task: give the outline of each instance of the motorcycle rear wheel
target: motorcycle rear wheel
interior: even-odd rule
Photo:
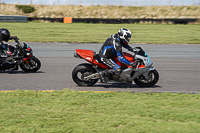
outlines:
[[[134,78],[134,82],[137,83],[135,84],[141,87],[150,87],[154,85],[158,82],[159,78],[159,74],[157,70],[155,69],[151,71],[150,70],[148,77],[148,79],[144,79],[146,78],[142,75],[138,77],[135,79]]]
[[[28,60],[28,63],[24,61],[20,64],[20,68],[24,71],[28,73],[35,72],[36,72],[40,69],[41,65],[41,64],[40,60],[36,57],[35,57],[32,59]]]
[[[95,84],[96,82],[97,84],[98,79],[85,80],[83,79],[84,77],[94,73],[96,73],[96,71],[90,64],[84,63],[82,64],[81,64],[75,67],[72,72],[72,78],[75,83],[80,86],[91,86]]]

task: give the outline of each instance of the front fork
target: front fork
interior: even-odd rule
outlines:
[[[31,55],[26,58],[23,58],[23,61],[25,61],[27,65],[28,63],[29,65],[29,59],[33,56]]]
[[[146,78],[144,79],[148,79],[149,72],[154,70],[155,68],[156,67],[152,66],[142,75]]]
[[[32,54],[26,58],[21,59],[27,64],[29,64],[29,59],[34,57]],[[23,56],[22,52],[19,53],[20,55],[21,56],[23,57]]]

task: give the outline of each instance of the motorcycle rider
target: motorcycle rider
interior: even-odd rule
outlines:
[[[1,28],[0,31],[0,58],[4,58],[8,57],[13,56],[13,58],[18,58],[17,53],[19,52],[20,48],[18,44],[16,45],[14,46],[16,46],[13,52],[12,52],[9,50],[6,49],[8,49],[9,45],[8,44],[4,44],[3,41],[8,42],[10,40],[15,39],[13,40],[17,40],[19,39],[15,36],[10,36],[10,34],[9,30],[5,29],[6,28]],[[2,60],[4,62],[0,62],[1,65],[1,63],[4,64],[9,63],[11,65],[12,63],[13,67],[9,70],[18,70],[18,65],[15,65],[16,62],[11,62]],[[3,52],[5,50],[7,51]]]
[[[1,28],[0,31],[0,57],[10,56],[14,55],[12,56],[15,56],[19,50],[19,46],[17,45],[16,44],[16,48],[13,53],[6,53],[2,52],[2,50],[7,48],[8,46],[8,45],[3,43],[3,41],[8,42],[8,41],[13,39],[17,39],[17,37],[15,36],[10,36],[10,34],[9,30],[5,29],[6,28]]]
[[[134,52],[138,51],[134,48],[133,48],[128,44],[131,38],[131,31],[125,28],[121,28],[118,32],[117,34],[114,34],[109,37],[104,43],[101,48],[99,52],[99,54],[101,61],[112,69],[104,70],[106,71],[101,71],[100,74],[101,77],[104,81],[104,75],[107,75],[114,74],[114,73],[119,75],[120,74],[122,70],[121,66],[114,62],[112,59],[113,58],[117,56],[119,61],[124,64],[131,66],[134,68],[136,67],[136,62],[130,62],[123,56],[122,47],[123,47],[129,50],[130,51]]]

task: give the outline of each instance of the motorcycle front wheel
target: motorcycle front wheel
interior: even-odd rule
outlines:
[[[35,72],[36,72],[40,69],[41,65],[41,64],[40,60],[36,57],[33,58],[28,60],[29,61],[24,61],[20,64],[20,68],[24,71],[28,73]]]
[[[81,64],[75,67],[72,72],[72,78],[75,83],[80,86],[91,86],[95,84],[98,80],[99,79],[84,80],[84,77],[88,76],[94,73],[96,73],[96,70],[89,64],[83,63],[85,64]]]
[[[147,79],[142,75],[138,77],[135,79],[134,78],[134,82],[137,83],[135,84],[141,87],[150,87],[154,85],[158,82],[159,78],[159,74],[157,70],[155,69],[151,71],[150,71],[148,75],[148,79]]]

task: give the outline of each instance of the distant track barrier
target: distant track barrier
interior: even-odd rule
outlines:
[[[62,18],[28,18],[28,21],[48,21],[53,22],[70,23],[99,23],[112,24],[129,23],[159,23],[176,24],[187,24],[192,23],[192,24],[196,23],[200,21],[200,19],[109,19],[93,18],[77,18],[66,17]]]
[[[58,22],[63,23],[64,19],[65,18],[38,18],[28,17],[28,21],[45,21],[54,22]]]
[[[158,23],[175,24],[187,24],[191,23],[192,24],[196,23],[200,23],[200,19],[112,19],[94,18],[74,18],[70,17],[58,18],[38,18],[23,16],[0,16],[0,22],[19,22],[36,21],[47,21],[51,22],[68,23],[96,23],[113,24],[130,23],[130,24],[137,23]]]
[[[0,22],[27,22],[28,21],[28,17],[26,16],[2,16],[4,15],[0,16]]]
[[[128,23],[164,23],[171,24],[169,23],[176,24],[182,24],[195,23],[199,21],[198,19],[105,19],[89,18],[82,19],[76,18],[74,18],[72,19],[73,23],[102,23],[113,24]]]

